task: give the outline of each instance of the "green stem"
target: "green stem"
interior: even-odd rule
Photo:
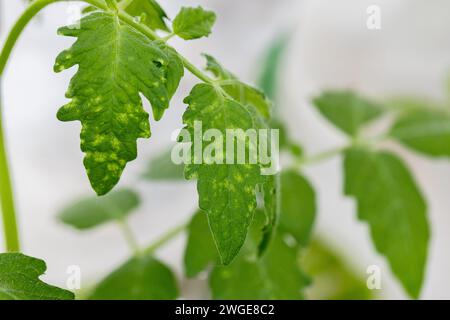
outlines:
[[[302,166],[316,164],[325,161],[338,155],[344,152],[348,149],[354,147],[370,147],[375,146],[380,143],[390,138],[385,134],[381,135],[369,138],[364,138],[356,137],[347,145],[336,148],[331,149],[311,156],[302,156],[297,158],[296,165],[302,167]]]
[[[1,210],[3,219],[4,237],[5,239],[6,251],[11,252],[20,252],[19,236],[14,203],[13,191],[10,176],[7,156],[4,135],[1,104],[1,94],[0,96],[0,194]]]
[[[316,164],[322,162],[340,154],[350,147],[349,145],[337,148],[336,148],[329,150],[310,156],[302,158],[300,160],[301,165],[307,165]]]
[[[195,76],[201,80],[206,83],[213,84],[215,83],[215,81],[193,65],[184,57],[180,55],[179,55],[186,69],[187,69]]]
[[[145,255],[146,254],[152,254],[158,249],[173,239],[180,234],[186,229],[187,229],[188,225],[189,224],[185,223],[174,228],[163,235],[156,241],[144,250]]]
[[[138,242],[135,237],[133,232],[127,222],[123,219],[117,221],[121,229],[125,239],[129,247],[133,252],[136,255],[140,253],[140,248]]]

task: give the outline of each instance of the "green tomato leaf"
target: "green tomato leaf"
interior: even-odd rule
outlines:
[[[207,65],[206,66],[205,70],[209,71],[210,72],[219,80],[237,80],[237,77],[229,71],[224,68],[213,56],[207,54],[203,54],[206,60]]]
[[[307,246],[309,242],[315,220],[316,208],[316,198],[314,190],[310,183],[302,176],[292,170],[287,171],[283,171],[281,175],[281,212],[279,224],[279,228],[284,232],[289,234],[295,238],[300,245]]]
[[[209,35],[216,20],[216,16],[214,12],[205,10],[201,7],[193,8],[187,7],[183,7],[176,17],[173,22],[173,29],[175,34],[182,38],[186,40],[196,39],[209,36]]]
[[[272,103],[267,98],[262,91],[252,87],[239,81],[233,81],[227,84],[223,84],[222,87],[226,93],[230,95],[234,99],[242,104],[250,105],[257,109],[262,116],[266,119],[270,119],[271,115]]]
[[[119,22],[119,18],[112,13],[102,12],[94,12],[80,19],[80,28],[63,27],[59,31],[61,35],[78,37],[76,43],[58,56],[54,68],[57,73],[76,65],[80,66],[65,96],[73,100],[59,110],[58,117],[61,121],[78,121],[82,122],[81,148],[86,154],[84,162],[91,184],[98,195],[104,195],[116,185],[127,163],[135,159],[137,155],[136,139],[150,137],[149,117],[142,104],[140,92],[152,103],[154,119],[160,120],[183,74],[182,64],[171,49],[160,42],[151,41],[134,29]]]
[[[299,267],[297,254],[300,249],[308,244],[315,218],[316,207],[315,202],[315,194],[310,184],[304,178],[294,171],[283,171],[279,180],[276,176],[270,176],[264,186],[265,211],[264,216],[262,234],[258,234],[258,229],[254,225],[253,237],[247,240],[247,248],[228,269],[217,267],[211,277],[212,285],[217,285],[216,297],[220,299],[255,299],[255,292],[242,288],[240,282],[250,277],[250,282],[256,287],[250,290],[262,291],[260,299],[299,299],[304,298],[300,290],[309,284],[308,278],[304,275]],[[255,250],[254,244],[248,246],[248,242],[256,242],[260,241],[258,249],[260,260],[255,260],[253,255]],[[276,224],[279,198],[280,197],[281,211],[278,225]],[[278,182],[281,178],[281,195],[278,195]],[[279,270],[280,266],[276,263],[287,266],[284,272]],[[222,296],[221,290],[229,290],[229,295]],[[247,267],[250,269],[251,276],[242,270]],[[228,273],[232,274],[233,280],[227,281]],[[269,279],[263,277],[267,274],[270,274]],[[282,277],[278,274],[288,273]]]
[[[430,109],[428,110],[421,110],[405,113],[398,119],[391,130],[390,135],[408,147],[416,151],[426,155],[439,157],[442,156],[450,157],[450,113],[444,110]]]
[[[393,272],[410,295],[415,298],[419,296],[423,281],[430,235],[429,227],[426,215],[426,204],[420,192],[407,168],[399,158],[389,152],[375,152],[363,149],[351,149],[346,152],[344,165],[345,177],[345,195],[356,197],[359,219],[368,223],[376,250],[387,258]]]
[[[140,205],[140,200],[138,194],[131,190],[127,189],[120,190],[114,191],[103,197],[90,197],[82,200],[70,205],[58,214],[58,218],[64,223],[72,226],[80,230],[90,229],[114,220],[122,220]]]
[[[154,30],[159,29],[164,31],[168,31],[168,29],[165,22],[166,14],[159,4],[154,0],[123,0],[119,2],[119,7],[123,8],[126,12],[134,17],[141,18],[141,22],[148,26],[150,28]]]
[[[289,43],[290,37],[287,35],[281,35],[274,40],[270,47],[267,51],[263,66],[264,66],[259,82],[262,90],[268,97],[274,101],[276,101],[277,97],[277,87],[279,83],[279,76],[280,66],[283,60],[282,59],[287,46]]]
[[[154,0],[118,0],[119,7],[127,13],[134,17],[139,19],[140,22],[145,24],[148,27],[153,30],[159,29],[165,31],[169,31],[169,30],[165,22],[166,14],[159,4]],[[85,14],[98,10],[98,8],[91,6],[87,6],[81,12]]]
[[[256,206],[256,187],[263,182],[260,165],[240,164],[234,159],[233,164],[226,164],[226,148],[219,147],[213,158],[206,157],[201,164],[194,164],[199,162],[194,153],[191,166],[187,164],[185,174],[188,179],[198,178],[199,207],[207,212],[209,223],[223,263],[228,265],[237,254],[244,243]],[[262,123],[257,117],[257,112],[252,109],[224,96],[211,85],[207,84],[198,84],[192,91],[185,101],[189,106],[184,115],[183,120],[191,137],[194,137],[195,122],[201,122],[203,132],[212,129],[218,130],[224,138],[228,129],[242,129],[244,133],[249,129],[259,129]],[[249,154],[250,145],[249,141],[245,140],[246,154]],[[202,147],[200,156],[204,155],[209,145]],[[245,137],[237,136],[235,140],[243,141]],[[222,163],[216,163],[216,159],[221,159]],[[219,141],[214,141],[210,144],[214,145]]]
[[[219,255],[211,234],[206,214],[200,211],[193,216],[188,228],[188,237],[184,257],[184,267],[186,276],[190,278],[196,277],[199,273],[205,270],[210,264],[219,262]]]
[[[269,120],[271,116],[272,103],[263,92],[251,86],[241,82],[230,72],[221,66],[221,64],[212,56],[205,54],[204,55],[207,61],[207,65],[206,70],[210,71],[218,80],[222,80],[221,86],[225,92],[238,102],[245,105],[249,105],[256,109],[265,120]]]
[[[310,282],[309,278],[304,275],[300,268],[299,255],[299,248],[297,244],[293,243],[287,243],[281,233],[276,233],[273,238],[264,256],[258,259],[255,252],[261,237],[261,227],[257,223],[248,239],[245,247],[233,263],[229,266],[216,266],[213,270],[210,276],[210,285],[214,299],[225,300],[229,300],[234,299],[241,300],[288,299],[294,300],[303,299],[303,295],[302,291]]]
[[[44,261],[17,253],[4,253],[0,255],[0,300],[74,300],[74,293],[46,284],[39,279],[45,272],[47,268]]]
[[[184,164],[178,165],[174,164],[171,158],[171,149],[150,160],[146,171],[144,172],[143,177],[144,179],[152,181],[184,181]]]
[[[323,116],[327,118],[329,121],[349,135],[353,136],[357,135],[359,131],[364,125],[377,118],[382,114],[382,108],[378,105],[350,91],[327,91],[313,100],[314,105],[316,106]]]
[[[103,280],[100,283],[95,289],[89,299],[92,300],[170,300],[178,298],[178,289],[175,277],[170,269],[162,263],[150,256],[141,255],[131,259],[114,271]]]

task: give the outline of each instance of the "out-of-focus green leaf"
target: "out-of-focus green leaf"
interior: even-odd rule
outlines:
[[[332,123],[346,133],[352,136],[357,135],[360,129],[366,124],[380,116],[382,113],[382,108],[377,104],[350,91],[326,91],[314,99],[313,102],[323,116],[327,118]]]
[[[312,278],[312,282],[311,286],[307,288],[305,294],[307,299],[316,300],[369,300],[374,297],[372,292],[368,289],[364,276],[360,275],[345,263],[341,257],[322,241],[318,240],[313,240],[302,254],[301,264],[307,274]]]
[[[133,191],[129,189],[124,189],[115,191],[103,197],[90,197],[79,201],[70,205],[58,214],[58,218],[63,222],[76,228],[81,230],[93,228],[113,220],[122,220],[136,208],[139,206],[140,202],[139,196]]]
[[[18,253],[4,253],[0,255],[0,300],[74,300],[74,294],[70,292],[47,284],[39,279],[45,272],[47,268],[44,261]]]
[[[430,109],[423,109],[403,114],[396,122],[391,130],[390,135],[408,147],[418,152],[431,156],[450,156],[450,111],[446,110]]]
[[[430,233],[426,213],[426,204],[417,186],[407,168],[399,158],[389,152],[378,152],[362,149],[351,149],[346,152],[344,164],[345,182],[345,194],[356,198],[358,209],[358,217],[369,225],[373,242],[378,252],[384,255],[388,260],[393,272],[400,281],[408,293],[414,298],[418,298],[423,283]]]
[[[197,39],[203,37],[207,37],[211,32],[213,26],[216,20],[216,16],[214,12],[205,10],[201,7],[193,8],[187,7],[183,7],[176,17],[173,22],[173,30],[175,34],[182,38],[186,40]]]
[[[123,0],[118,3],[126,12],[134,17],[137,17],[143,19],[142,22],[150,28],[155,30],[158,29],[165,31],[169,31],[165,22],[166,14],[159,4],[154,0]]]
[[[146,170],[143,175],[143,178],[153,181],[185,181],[184,176],[184,165],[175,165],[171,159],[171,150],[167,151],[162,153],[158,156],[150,160]]]
[[[282,35],[274,40],[267,52],[264,60],[262,73],[259,82],[259,87],[272,102],[272,116],[270,122],[270,128],[279,130],[279,143],[280,149],[290,151],[295,157],[299,157],[302,155],[303,151],[301,146],[295,142],[293,142],[289,136],[288,130],[284,122],[279,119],[279,112],[277,106],[277,88],[279,84],[279,74],[282,61],[283,55],[289,42],[289,35]]]
[[[281,212],[279,224],[279,227],[282,231],[291,235],[296,239],[301,246],[305,246],[308,244],[314,223],[316,211],[316,198],[314,190],[309,182],[302,176],[292,170],[282,172],[281,177]]]
[[[103,280],[100,283],[95,289],[89,299],[92,300],[170,300],[178,298],[178,289],[176,279],[172,272],[168,267],[151,256],[141,255],[131,259],[114,271]]]
[[[198,211],[193,217],[188,228],[188,238],[184,256],[184,264],[186,276],[191,278],[196,276],[201,272],[207,269],[208,266],[213,263],[217,263],[220,261],[218,252],[213,240],[205,212]]]

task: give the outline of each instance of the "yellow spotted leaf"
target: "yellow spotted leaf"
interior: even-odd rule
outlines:
[[[79,26],[71,26],[60,28],[59,34],[78,38],[70,49],[64,51],[57,57],[54,69],[59,72],[78,65],[78,71],[72,79],[66,95],[71,101],[60,109],[57,116],[60,121],[78,121],[82,122],[81,141],[81,150],[85,153],[84,164],[92,186],[99,196],[106,194],[116,185],[127,163],[135,159],[137,155],[137,138],[150,138],[149,114],[144,110],[140,94],[147,98],[152,106],[154,118],[160,120],[183,75],[183,65],[174,51],[161,42],[150,40],[138,31],[127,25],[122,24],[114,13],[97,11],[89,14],[81,19]]]
[[[264,182],[264,178],[261,174],[261,166],[250,162],[240,163],[234,159],[227,158],[225,147],[218,149],[214,156],[215,160],[223,159],[223,161],[212,161],[206,157],[200,161],[198,156],[202,157],[211,145],[205,142],[199,156],[194,152],[192,164],[186,166],[185,174],[188,179],[197,178],[198,182],[199,204],[201,209],[206,211],[210,227],[223,264],[229,264],[238,253],[244,242],[256,208],[256,187]],[[194,135],[196,123],[202,125],[203,132],[212,129],[226,137],[228,129],[239,129],[245,132],[249,129],[257,129],[263,127],[263,122],[255,109],[251,106],[243,105],[229,97],[225,97],[214,86],[207,84],[198,84],[185,100],[189,107],[182,118],[191,137]],[[247,155],[249,148],[256,147],[247,140],[244,144]],[[238,135],[234,141],[241,142],[245,137]],[[231,141],[225,141],[225,137],[223,146]],[[232,156],[237,157],[235,152]]]

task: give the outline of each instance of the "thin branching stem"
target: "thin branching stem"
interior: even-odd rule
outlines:
[[[125,219],[121,219],[117,221],[119,226],[128,245],[133,254],[137,255],[141,252],[140,247],[138,242],[133,231],[126,220]]]
[[[175,227],[164,234],[157,240],[154,242],[143,251],[146,254],[152,254],[158,249],[164,245],[168,242],[172,240],[183,232],[187,229],[188,225],[189,224],[185,223]]]

